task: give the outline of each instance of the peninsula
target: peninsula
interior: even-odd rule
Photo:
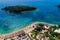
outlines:
[[[17,13],[27,11],[32,11],[37,9],[35,7],[25,6],[8,6],[1,9],[7,11],[14,13]]]

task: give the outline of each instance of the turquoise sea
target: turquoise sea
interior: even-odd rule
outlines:
[[[60,4],[60,0],[0,0],[0,34],[3,34],[8,33],[21,28],[31,23],[32,22],[38,21],[43,22],[54,24],[60,24],[60,9],[55,6],[58,4]],[[13,6],[14,5],[19,5],[32,6],[37,8],[37,10],[28,12],[24,12],[19,14],[15,14],[11,13],[1,10],[1,8],[3,8],[7,6]]]

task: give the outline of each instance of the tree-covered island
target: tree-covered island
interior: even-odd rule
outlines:
[[[57,7],[60,8],[60,4],[58,4]]]
[[[25,6],[9,6],[7,7],[2,8],[2,10],[9,11],[10,12],[17,13],[27,11],[32,11],[37,9],[35,7]]]

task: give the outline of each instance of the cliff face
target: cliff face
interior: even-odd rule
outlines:
[[[35,7],[23,6],[7,6],[9,7],[2,8],[2,10],[6,10],[6,11],[19,13],[20,12],[29,11],[36,10],[36,8]]]

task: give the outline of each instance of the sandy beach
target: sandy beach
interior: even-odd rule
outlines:
[[[28,33],[32,31],[35,27],[35,24],[39,24],[39,23],[51,25],[53,24],[50,24],[42,22],[33,22],[33,23],[23,28],[10,33],[6,34],[0,34],[0,39],[9,38],[13,37],[24,31],[26,33]],[[34,25],[34,28],[33,27]]]

